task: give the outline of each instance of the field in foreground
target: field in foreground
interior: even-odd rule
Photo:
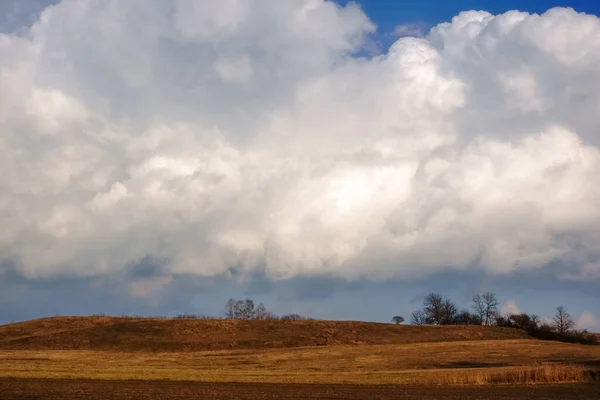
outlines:
[[[49,400],[67,399],[72,400],[130,400],[134,399],[147,400],[179,399],[250,400],[284,399],[293,400],[307,399],[348,400],[368,399],[373,400],[395,399],[400,400],[512,400],[520,399],[539,400],[563,399],[576,400],[600,399],[600,385],[519,386],[487,387],[426,387],[381,385],[362,385],[252,384],[234,383],[224,384],[184,382],[134,381],[38,380],[12,380],[0,379],[0,398],[7,400],[40,399]]]
[[[131,379],[154,380],[182,380],[212,382],[314,383],[403,384],[485,384],[504,380],[528,383],[528,378],[510,378],[533,370],[540,382],[568,382],[587,380],[586,371],[596,371],[600,366],[600,346],[591,346],[525,339],[521,340],[466,341],[417,343],[390,345],[330,346],[277,349],[256,349],[176,353],[122,352],[71,350],[64,351],[16,350],[0,350],[0,377],[27,378],[53,378],[126,380]],[[557,378],[541,378],[542,374]]]

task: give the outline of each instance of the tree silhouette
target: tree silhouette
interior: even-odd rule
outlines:
[[[475,312],[479,317],[484,325],[491,325],[498,313],[498,307],[499,303],[494,293],[488,292],[483,293],[475,295],[473,298],[473,308]]]
[[[555,316],[553,318],[553,326],[556,331],[562,336],[566,334],[575,326],[575,322],[573,320],[570,315],[563,306],[557,307]]]

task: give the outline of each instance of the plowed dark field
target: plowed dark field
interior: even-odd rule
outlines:
[[[160,381],[115,381],[69,380],[5,379],[0,379],[0,399],[5,400],[56,400],[60,399],[79,400],[85,399],[100,400],[129,400],[133,399],[152,400],[188,399],[239,400],[294,399],[347,400],[361,399],[378,400],[387,399],[410,400],[487,400],[510,399],[551,400],[565,399],[574,400],[587,400],[600,399],[600,385],[519,386],[481,387],[456,387],[452,388],[436,387],[420,387],[385,385],[324,385],[302,384],[265,384],[170,382]]]

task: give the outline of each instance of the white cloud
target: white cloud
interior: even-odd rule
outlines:
[[[100,275],[123,269],[146,256],[165,261],[163,273],[226,274],[233,265],[245,275],[262,269],[272,278],[325,273],[338,277],[379,279],[432,274],[443,268],[464,269],[473,265],[491,274],[541,268],[551,263],[558,276],[574,279],[598,279],[600,158],[597,116],[600,99],[600,19],[565,9],[553,9],[540,16],[514,12],[497,16],[468,11],[433,29],[425,38],[400,38],[387,53],[367,60],[351,56],[375,27],[357,6],[342,7],[319,0],[286,2],[265,0],[204,3],[192,1],[66,1],[46,10],[26,35],[0,35],[0,224],[0,253],[28,276],[61,274]]]
[[[398,37],[422,37],[424,34],[424,30],[422,25],[415,23],[409,23],[407,24],[403,24],[397,25],[394,29],[393,34]]]
[[[576,325],[578,329],[586,329],[592,332],[596,332],[600,331],[600,321],[593,313],[585,311],[587,312],[582,312],[576,321]]]
[[[501,310],[500,310],[503,315],[517,315],[521,313],[521,312],[515,300],[511,299],[509,299],[502,305]]]

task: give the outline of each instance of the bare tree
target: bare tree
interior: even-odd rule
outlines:
[[[485,309],[485,305],[482,297],[481,294],[478,294],[473,297],[472,302],[473,300],[473,305],[472,307],[474,311],[474,312],[480,319],[484,324],[486,323],[486,319],[485,317],[486,313]]]
[[[455,323],[456,317],[458,313],[458,309],[456,305],[449,299],[445,298],[442,304],[442,316],[439,322],[440,325],[450,325]]]
[[[473,298],[473,308],[475,312],[480,318],[484,325],[492,325],[493,322],[498,313],[498,309],[499,303],[497,299],[495,294],[490,292],[486,292],[484,293],[475,295]]]
[[[255,308],[253,300],[249,299],[243,300],[239,300],[229,299],[225,306],[225,314],[226,318],[235,319],[253,319],[255,316]]]
[[[411,324],[414,325],[424,325],[429,323],[425,311],[421,310],[416,310],[418,311],[413,312],[411,316]]]
[[[396,324],[401,324],[405,321],[404,317],[400,316],[395,316],[392,318],[392,322],[394,322]]]
[[[575,322],[567,311],[563,306],[557,307],[555,316],[553,318],[553,326],[556,331],[562,336],[568,333],[575,326]]]
[[[225,317],[228,319],[234,319],[235,317],[235,306],[236,302],[234,299],[230,298],[226,303],[225,308]]]
[[[426,296],[424,301],[423,312],[425,316],[425,323],[441,325],[448,325],[453,324],[458,312],[458,309],[454,303],[448,298],[442,298],[442,295],[431,293]]]
[[[263,303],[260,303],[256,308],[254,312],[254,319],[261,320],[276,320],[280,318],[275,314],[267,310]]]
[[[424,306],[423,311],[425,312],[427,320],[429,320],[435,324],[441,324],[444,319],[444,301],[440,294],[431,293],[427,295],[424,301]]]
[[[250,299],[240,300],[229,299],[225,306],[225,317],[231,319],[239,319],[248,320],[252,319],[263,320],[275,320],[280,318],[277,315],[267,310],[267,309],[263,303],[261,303],[256,306],[253,300]]]
[[[237,319],[242,319],[246,320],[254,318],[255,308],[254,301],[250,299],[240,300],[235,303],[235,314]]]
[[[266,319],[267,314],[268,312],[266,308],[263,303],[260,303],[256,308],[254,311],[253,319],[261,320]]]
[[[485,292],[482,296],[484,301],[485,307],[485,321],[486,325],[491,325],[494,318],[498,313],[498,309],[499,303],[495,294],[490,292]]]

